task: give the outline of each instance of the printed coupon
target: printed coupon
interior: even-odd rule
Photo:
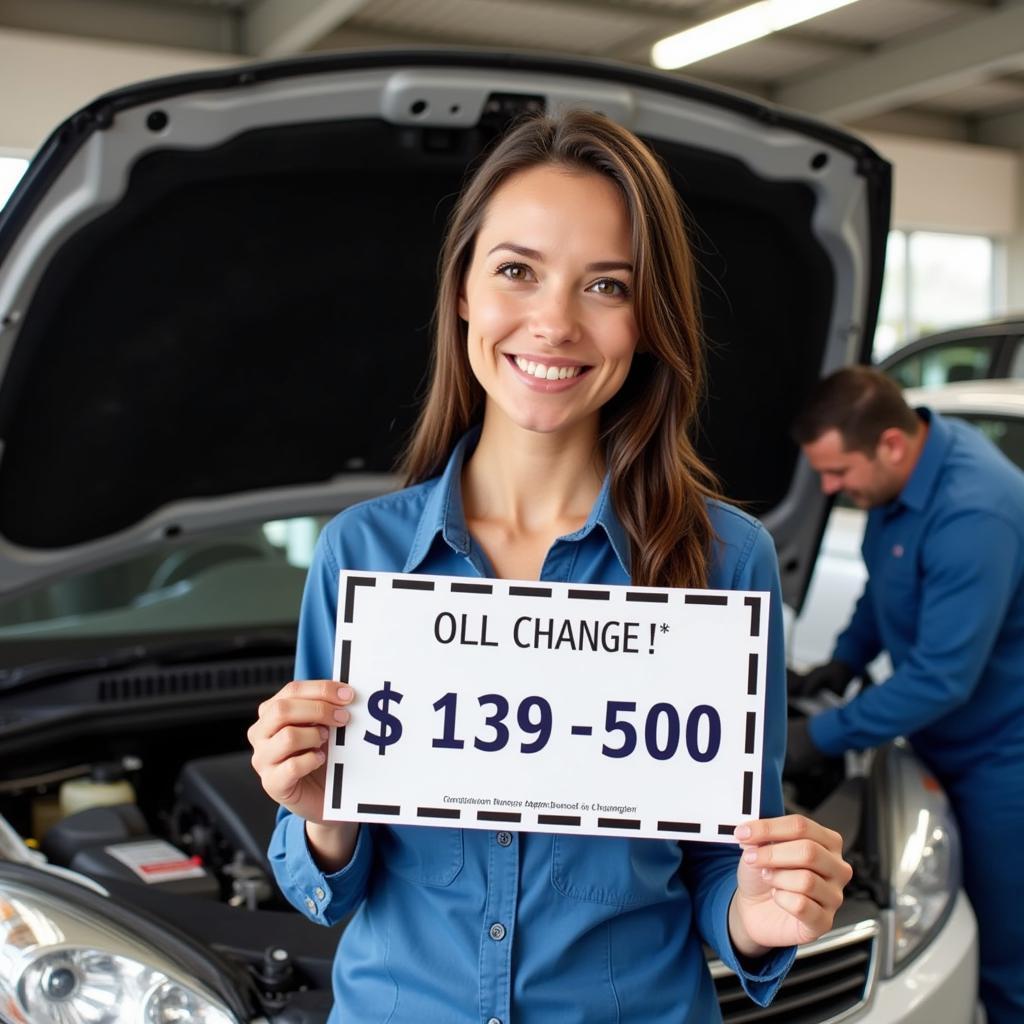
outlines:
[[[336,728],[328,746],[325,817],[337,820],[730,842],[737,823],[759,816],[769,600],[766,592],[709,591],[345,572],[341,573],[334,675],[356,689],[349,726]]]

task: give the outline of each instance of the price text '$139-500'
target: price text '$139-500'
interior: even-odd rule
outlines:
[[[604,728],[608,737],[619,742],[602,744],[601,753],[609,758],[623,758],[642,748],[655,760],[667,760],[676,755],[682,742],[690,759],[703,763],[713,760],[721,745],[721,721],[717,710],[709,705],[698,705],[689,711],[684,721],[675,705],[663,701],[652,705],[639,724],[642,740],[632,718],[637,712],[637,702],[607,701]],[[367,702],[369,713],[379,725],[379,732],[364,731],[364,741],[378,748],[380,756],[402,739],[403,725],[395,707],[403,701],[403,695],[386,680],[383,687],[373,692]],[[526,696],[515,710],[515,719],[519,729],[528,739],[518,744],[523,754],[537,753],[546,746],[554,728],[551,704],[541,696]],[[493,713],[485,716],[484,725],[492,731],[490,738],[475,737],[472,744],[476,749],[487,752],[503,750],[512,738],[506,721],[512,709],[507,698],[499,694],[486,694],[477,698],[481,708],[492,707]],[[458,693],[448,692],[431,705],[441,717],[440,736],[432,740],[433,748],[464,749],[466,740],[457,736]],[[593,735],[592,725],[578,724],[570,727],[571,735]]]

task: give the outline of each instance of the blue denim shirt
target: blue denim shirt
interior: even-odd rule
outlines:
[[[835,753],[872,746],[901,735],[909,736],[916,751],[943,777],[995,758],[1009,758],[1007,784],[1017,788],[1024,742],[1024,474],[975,428],[925,409],[917,411],[930,424],[929,436],[909,480],[896,500],[870,511],[861,550],[870,576],[849,625],[838,639],[833,656],[860,671],[885,647],[896,669],[884,685],[864,691],[845,706],[821,713],[810,722],[811,739],[823,750]]]
[[[309,918],[328,925],[355,911],[341,938],[333,972],[335,1000],[331,1021],[536,1024],[609,1021],[651,1024],[709,1024],[721,1018],[701,942],[705,940],[740,977],[750,997],[762,1004],[769,1002],[796,955],[794,949],[782,949],[758,962],[753,973],[741,970],[727,933],[727,912],[736,884],[737,846],[672,841],[363,824],[351,862],[333,875],[320,872],[305,843],[304,822],[281,809],[269,851],[274,873],[285,896]],[[296,678],[331,678],[339,569],[492,576],[485,556],[468,531],[461,500],[461,468],[476,436],[471,433],[455,450],[442,477],[344,510],[322,532],[309,575],[300,621]],[[763,816],[782,814],[781,771],[785,734],[785,687],[781,605],[776,558],[770,537],[756,520],[724,504],[709,507],[718,539],[709,584],[711,588],[764,590],[772,592],[762,803]],[[542,566],[541,580],[629,584],[629,541],[612,508],[607,480],[584,527],[554,542]]]

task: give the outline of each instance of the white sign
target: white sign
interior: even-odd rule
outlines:
[[[341,574],[334,676],[356,689],[349,726],[337,728],[329,743],[324,817],[337,820],[729,842],[739,821],[759,817],[769,595],[762,592],[710,591],[345,572]]]

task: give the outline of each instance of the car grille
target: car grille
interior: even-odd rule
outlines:
[[[744,992],[737,977],[719,962],[712,963],[712,973],[725,1024],[820,1024],[841,1020],[866,1002],[872,980],[877,927],[872,921],[829,936],[801,950],[793,966],[769,1007],[761,1008],[752,1003]]]
[[[97,700],[101,703],[143,701],[209,692],[253,689],[276,690],[292,677],[293,659],[289,656],[170,668],[134,669],[94,677]]]

